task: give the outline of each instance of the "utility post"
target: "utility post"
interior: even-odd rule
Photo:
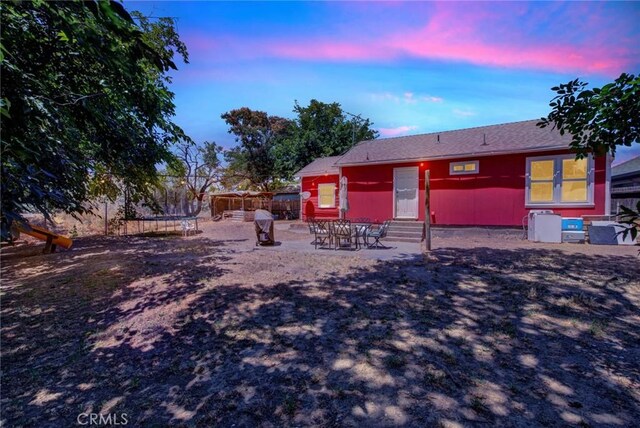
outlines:
[[[430,170],[426,170],[425,173],[425,220],[424,224],[425,242],[425,254],[431,252],[431,221],[430,198]]]
[[[108,221],[107,217],[108,213],[108,199],[105,195],[104,198],[104,232],[105,236],[108,236]]]
[[[108,198],[106,193],[107,186],[105,177],[100,178],[100,186],[103,194],[104,210],[104,235],[108,237]]]

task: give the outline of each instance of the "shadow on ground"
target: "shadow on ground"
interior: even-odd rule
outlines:
[[[275,282],[254,283],[230,273],[237,258],[229,242],[197,238],[186,243],[142,240],[127,244],[115,259],[104,255],[107,245],[97,242],[51,274],[45,265],[25,283],[13,277],[3,286],[2,317],[3,421],[9,425],[48,426],[73,425],[79,412],[126,413],[133,426],[279,426],[283,425],[362,426],[504,425],[509,426],[631,426],[640,416],[640,293],[638,260],[633,257],[580,256],[580,260],[570,259],[561,251],[532,249],[447,248],[434,251],[432,259],[382,262],[340,276],[328,270],[314,279],[282,278]],[[158,310],[152,325],[119,325],[119,321]],[[102,257],[101,275],[86,272],[81,257]],[[77,277],[84,276],[83,287],[78,287]]]

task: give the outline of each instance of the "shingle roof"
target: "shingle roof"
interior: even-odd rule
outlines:
[[[293,175],[297,177],[308,176],[321,175],[328,174],[335,175],[339,174],[338,166],[335,166],[335,162],[341,157],[339,156],[328,157],[318,158]]]
[[[386,163],[397,161],[427,160],[441,158],[457,158],[469,156],[477,156],[513,152],[523,152],[550,149],[568,148],[572,137],[567,134],[561,136],[559,132],[550,128],[540,128],[535,125],[539,120],[525,121],[457,130],[374,140],[364,141],[358,144],[337,160],[336,166],[348,165]]]
[[[629,174],[636,173],[640,173],[640,156],[636,157],[622,163],[612,167],[611,172],[612,177]]]

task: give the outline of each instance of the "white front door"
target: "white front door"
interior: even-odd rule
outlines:
[[[395,218],[418,219],[418,167],[409,167],[407,168],[394,168],[394,192]]]

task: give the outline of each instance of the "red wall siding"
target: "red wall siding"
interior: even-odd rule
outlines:
[[[339,185],[339,175],[322,175],[324,176],[302,177],[301,190],[303,191],[308,191],[312,194],[310,198],[302,201],[302,219],[305,220],[309,217],[333,219],[337,219],[339,216],[339,197],[338,193]],[[336,187],[336,191],[335,200],[336,204],[335,208],[318,208],[318,184],[325,184],[327,183],[333,183]]]
[[[473,225],[520,226],[529,209],[525,209],[525,177],[527,157],[567,153],[562,151],[529,154],[518,154],[436,161],[354,167],[343,167],[342,174],[348,178],[348,186],[350,207],[346,218],[366,217],[376,220],[382,221],[393,217],[393,169],[398,167],[419,166],[419,219],[424,221],[424,171],[429,168],[431,176],[431,200],[432,220],[434,224],[447,225]],[[595,208],[550,208],[565,217],[578,217],[582,215],[604,215],[605,197],[605,175],[606,159],[602,157],[595,160],[594,198]],[[449,162],[479,159],[479,174],[455,176],[449,176]],[[303,178],[303,191],[310,189]],[[317,186],[315,196],[317,202]],[[335,176],[336,184],[339,177]]]

